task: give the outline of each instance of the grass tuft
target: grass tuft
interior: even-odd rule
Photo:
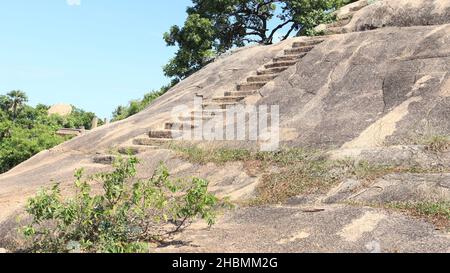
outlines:
[[[168,148],[178,153],[180,157],[193,163],[200,164],[214,163],[222,166],[228,162],[243,162],[248,175],[255,177],[261,177],[257,190],[257,197],[247,203],[251,205],[258,205],[282,203],[293,197],[305,194],[320,194],[325,193],[344,179],[351,177],[369,182],[389,174],[398,173],[431,173],[437,171],[415,167],[403,167],[371,164],[363,161],[346,160],[334,161],[329,159],[323,151],[318,151],[295,148],[284,149],[277,152],[261,152],[229,148],[216,148],[204,149],[194,145],[177,144],[171,143]]]
[[[386,207],[392,209],[400,210],[412,215],[419,217],[424,218],[439,228],[446,230],[450,230],[450,202],[396,202],[387,205]]]
[[[445,152],[449,150],[450,150],[450,137],[448,136],[443,136],[439,135],[437,136],[433,136],[429,138],[429,139],[425,141],[426,149],[430,151],[437,152]]]

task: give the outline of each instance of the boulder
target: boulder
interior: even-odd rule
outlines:
[[[67,104],[56,104],[52,106],[49,108],[48,113],[50,115],[56,114],[55,115],[63,116],[61,117],[67,116],[71,114],[73,110],[73,108],[71,105]]]

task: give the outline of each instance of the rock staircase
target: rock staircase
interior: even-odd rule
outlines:
[[[274,58],[271,62],[266,64],[256,71],[255,75],[248,77],[244,82],[237,85],[234,91],[225,92],[223,96],[213,98],[202,104],[201,109],[196,109],[184,116],[180,117],[180,122],[168,122],[164,124],[163,129],[159,130],[150,130],[147,137],[137,138],[133,140],[133,147],[132,151],[136,151],[137,147],[144,146],[154,149],[171,141],[181,135],[181,130],[188,128],[193,129],[196,127],[192,121],[196,119],[206,121],[213,119],[215,115],[225,112],[228,108],[242,103],[248,97],[255,94],[268,83],[274,80],[283,72],[294,65],[316,46],[324,41],[325,37],[316,37],[293,43],[292,48],[284,50],[282,55]],[[122,148],[121,151],[124,152],[128,149]]]
[[[316,31],[324,32],[325,36],[315,37],[305,40],[293,43],[291,48],[284,50],[283,54],[272,59],[272,61],[256,71],[255,75],[248,77],[244,82],[237,85],[235,90],[225,92],[223,96],[211,98],[210,100],[202,104],[201,109],[196,109],[187,115],[180,117],[178,122],[168,122],[163,125],[163,129],[149,131],[147,136],[133,139],[132,144],[119,147],[118,152],[124,155],[135,155],[146,151],[158,149],[168,143],[179,137],[186,128],[195,129],[194,120],[211,121],[215,116],[226,112],[228,108],[243,103],[247,97],[251,96],[257,93],[268,83],[274,80],[282,73],[290,67],[294,65],[305,56],[319,44],[325,40],[327,35],[342,34],[350,32],[346,27],[351,21],[355,13],[369,5],[369,0],[364,0],[351,4],[347,11],[340,14],[336,14],[338,20],[332,24],[317,26]],[[102,164],[109,164],[114,160],[115,156],[107,155],[95,157],[94,162]]]
[[[349,8],[348,12],[341,14],[336,14],[338,20],[330,24],[322,25],[316,27],[316,31],[319,32],[323,32],[325,36],[326,35],[342,34],[349,33],[350,31],[346,26],[351,22],[353,18],[355,13],[369,5],[371,3],[367,0],[363,0],[352,4],[353,5]]]

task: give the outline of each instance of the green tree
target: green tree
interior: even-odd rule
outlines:
[[[129,102],[128,106],[119,106],[114,110],[113,115],[113,121],[122,120],[131,116],[143,110],[158,98],[167,92],[176,82],[172,82],[171,84],[164,86],[159,90],[150,92],[144,95],[143,99],[139,100],[134,100]]]
[[[8,121],[0,123],[0,173],[7,171],[43,150],[49,149],[59,144],[65,140],[64,138],[60,137],[55,134],[57,127],[53,127],[48,125],[36,123],[31,128]]]
[[[62,127],[77,128],[81,126],[90,127],[92,119],[96,114],[87,112],[77,108],[67,117],[62,117],[55,115],[49,116],[48,111],[49,107],[39,103],[35,108],[25,104],[27,97],[25,93],[21,91],[13,91],[5,95],[0,96],[0,173],[6,172],[12,168],[43,150],[49,149],[68,139],[59,136],[55,133]]]
[[[10,105],[12,113],[13,120],[15,120],[17,116],[18,112],[24,103],[28,101],[28,97],[27,96],[23,91],[17,90],[13,90],[7,94],[8,99],[9,97]]]
[[[178,51],[164,68],[165,75],[180,80],[186,78],[206,65],[218,54],[222,53],[234,47],[240,47],[250,43],[270,44],[274,42],[277,35],[282,34],[281,41],[295,34],[302,35],[315,35],[313,28],[322,23],[333,21],[332,12],[343,5],[356,0],[290,0],[286,1],[274,0],[219,0],[215,1],[205,0],[193,0],[193,5],[187,9],[188,17],[183,26],[172,26],[169,32],[164,34],[164,39],[168,46],[178,46]]]
[[[120,105],[118,106],[117,106],[115,110],[114,110],[112,114],[113,114],[113,120],[118,120],[122,119],[123,118],[120,118],[124,116],[126,111],[126,107],[121,105]]]
[[[170,236],[179,232],[186,228],[191,220],[198,218],[205,220],[209,225],[213,225],[215,221],[215,209],[219,200],[213,195],[208,192],[208,181],[196,178],[189,181],[172,180],[166,167],[161,166],[149,180],[135,180],[137,158],[116,160],[114,172],[95,174],[92,178],[84,179],[82,170],[77,170],[75,183],[76,193],[74,199],[64,199],[61,194],[59,185],[42,191],[35,197],[28,201],[27,211],[32,217],[32,223],[23,229],[25,235],[29,240],[29,251],[46,253],[87,252],[125,253],[136,252],[144,252],[149,250],[148,243],[159,243],[169,240]],[[95,195],[91,187],[94,183],[103,187],[101,194]]]
[[[70,115],[62,117],[63,116],[56,115],[52,115],[52,119],[56,120],[62,129],[63,128],[80,128],[82,127],[89,130],[92,129],[92,121],[96,116],[96,114],[92,112],[88,112],[78,108],[74,106],[72,106],[73,109]],[[103,121],[99,119],[98,124],[99,126],[103,125]],[[43,111],[46,108],[42,108]]]
[[[11,102],[12,104],[10,97],[3,95],[1,95],[0,98],[0,110],[1,110],[5,113],[6,113],[10,110],[11,106]]]
[[[203,18],[198,14],[190,14],[187,19],[183,27],[173,26],[170,31],[170,33],[165,33],[164,36],[167,45],[172,46],[178,45],[180,49],[176,54],[163,69],[166,76],[170,77],[185,78],[205,65],[211,60],[214,55],[213,46],[214,46],[215,34],[213,22],[207,18]]]

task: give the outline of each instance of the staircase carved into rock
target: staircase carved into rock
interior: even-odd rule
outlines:
[[[324,36],[317,36],[293,43],[291,48],[284,50],[282,55],[273,58],[271,62],[266,64],[243,82],[237,85],[235,90],[225,92],[223,96],[212,98],[202,104],[201,109],[195,109],[186,116],[181,116],[177,122],[172,121],[164,123],[161,129],[156,129],[148,132],[148,136],[136,138],[132,140],[132,144],[119,147],[118,152],[127,155],[131,154],[135,155],[145,151],[158,149],[181,136],[183,131],[187,129],[195,129],[196,127],[194,120],[207,121],[213,120],[215,116],[226,112],[228,108],[238,105],[243,104],[248,97],[256,94],[268,83],[276,79],[282,73],[294,65],[304,57],[319,44],[323,42],[328,35],[342,34],[350,32],[346,27],[351,21],[356,12],[369,5],[369,1],[359,1],[344,14],[337,15],[337,21],[327,25],[319,26],[316,30],[324,33]],[[108,163],[112,160],[109,155],[101,157],[97,157],[94,161],[101,163]]]
[[[283,55],[273,58],[272,61],[264,65],[255,72],[253,76],[249,76],[245,81],[237,85],[235,90],[225,92],[223,96],[212,98],[202,104],[201,109],[196,109],[184,116],[180,117],[180,121],[174,122],[168,122],[163,125],[163,129],[159,130],[150,130],[147,137],[143,138],[137,138],[133,140],[133,145],[138,146],[145,146],[154,148],[174,140],[182,134],[181,130],[188,129],[195,129],[196,127],[193,121],[198,120],[208,121],[214,118],[215,115],[225,112],[229,108],[243,103],[246,98],[257,93],[268,83],[272,81],[289,68],[293,66],[310,52],[317,45],[323,42],[326,38],[322,37],[314,37],[303,41],[294,42],[291,48],[283,51]]]
[[[352,21],[352,20],[355,14],[356,13],[369,5],[369,1],[360,1],[354,4],[356,4],[356,5],[350,8],[348,12],[344,14],[340,15],[337,15],[337,21],[334,22],[329,24],[318,26],[315,31],[322,32],[326,35],[343,34],[351,32],[350,30],[345,27]]]

